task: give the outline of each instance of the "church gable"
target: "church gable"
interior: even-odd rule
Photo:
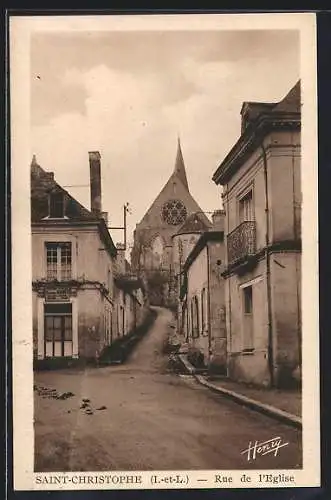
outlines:
[[[179,139],[178,138],[177,151],[174,169],[171,176],[140,222],[137,226],[138,230],[154,227],[158,227],[172,233],[175,228],[180,226],[186,219],[190,213],[201,210],[189,192],[185,166],[183,156]]]
[[[175,166],[172,174],[142,219],[137,225],[134,235],[134,244],[131,255],[132,262],[134,266],[145,271],[159,269],[166,269],[171,270],[172,264],[172,237],[191,215],[199,212],[203,221],[204,231],[210,224],[210,222],[192,196],[189,191],[184,163],[179,140],[178,145]]]
[[[189,192],[178,178],[174,175],[172,175],[137,227],[137,231],[149,229],[163,230],[170,235],[176,232],[180,226],[184,223],[188,216],[195,212],[201,212],[202,210]]]

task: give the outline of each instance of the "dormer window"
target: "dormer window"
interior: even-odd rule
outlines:
[[[65,202],[64,193],[61,191],[55,191],[50,193],[49,198],[49,217],[52,218],[64,218],[65,216]]]

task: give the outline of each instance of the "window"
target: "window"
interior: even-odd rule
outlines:
[[[152,249],[153,253],[157,255],[162,256],[164,250],[164,246],[162,238],[158,235],[157,235],[152,242]]]
[[[248,286],[243,289],[243,351],[249,352],[254,350],[253,327],[253,291],[252,286]]]
[[[125,310],[123,306],[121,306],[121,313],[122,329],[122,335],[124,336],[126,333],[125,325],[126,327],[125,322]]]
[[[199,298],[195,297],[194,298],[191,305],[192,323],[192,337],[195,338],[199,337],[199,308],[198,299]]]
[[[247,221],[253,221],[254,219],[253,198],[253,192],[251,189],[250,191],[246,193],[244,197],[242,197],[239,201],[239,217],[240,223]]]
[[[64,216],[64,193],[61,191],[58,191],[50,193],[49,206],[49,217],[52,218],[63,218]]]
[[[66,303],[64,304],[59,303],[55,304],[44,304],[44,319],[45,323],[44,330],[45,328],[44,341],[45,357],[49,357],[72,356],[72,307],[71,303]]]
[[[190,318],[191,334],[192,338],[194,338],[194,305],[192,300],[191,305],[191,311]]]
[[[179,200],[169,200],[163,205],[162,210],[162,218],[167,224],[172,225],[177,225],[182,224],[185,220],[187,216],[187,212],[186,208],[183,203]]]
[[[71,242],[65,242],[61,243],[59,242],[55,242],[53,243],[46,243],[47,276],[47,279],[60,281],[67,280],[71,279],[72,269],[72,257]]]
[[[204,288],[201,293],[201,320],[202,326],[201,324],[202,332],[203,334],[206,329],[205,305],[206,291]]]
[[[158,267],[162,266],[164,249],[164,243],[162,238],[159,235],[155,236],[151,243],[152,253],[152,266],[155,268],[160,268]]]
[[[111,309],[106,307],[105,309],[104,318],[104,334],[105,344],[109,346],[112,342],[112,318]]]
[[[244,288],[244,310],[245,314],[252,314],[252,286],[246,286],[248,287]]]

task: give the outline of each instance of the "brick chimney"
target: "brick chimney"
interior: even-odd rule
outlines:
[[[90,176],[90,187],[91,205],[91,209],[92,213],[98,216],[101,216],[102,209],[101,206],[101,165],[100,161],[101,157],[98,151],[89,152]]]
[[[215,210],[212,215],[212,222],[213,226],[212,230],[217,231],[224,231],[225,213],[225,211],[223,210]]]

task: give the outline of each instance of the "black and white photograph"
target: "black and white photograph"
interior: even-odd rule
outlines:
[[[11,137],[13,300],[14,479],[16,489],[125,489],[287,487],[319,485],[319,429],[317,189],[315,18],[313,14],[272,14],[96,16],[17,16],[10,19]]]

